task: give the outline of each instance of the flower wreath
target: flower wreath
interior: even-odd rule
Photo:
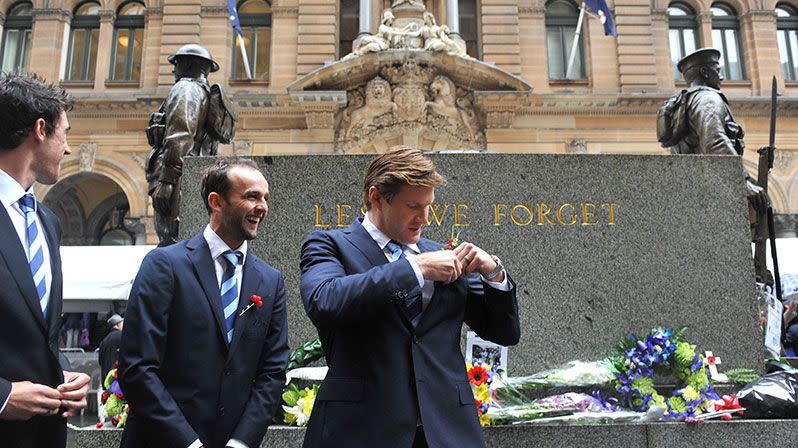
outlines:
[[[630,336],[626,342],[620,345],[624,356],[615,358],[615,367],[617,371],[615,383],[616,389],[622,396],[621,404],[640,412],[646,412],[653,406],[667,409],[666,418],[691,418],[702,413],[710,411],[718,397],[709,381],[711,377],[706,359],[694,351],[696,346],[680,340],[686,328],[678,329],[675,333],[668,328],[655,328],[644,338]],[[659,394],[654,387],[654,373],[675,378],[677,383],[676,388],[671,396],[665,397]]]

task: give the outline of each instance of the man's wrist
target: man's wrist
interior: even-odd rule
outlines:
[[[500,259],[495,255],[490,255],[495,264],[495,268],[490,272],[486,274],[482,274],[483,278],[487,280],[492,280],[498,276],[504,271],[504,267]]]

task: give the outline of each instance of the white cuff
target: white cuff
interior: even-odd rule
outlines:
[[[507,271],[503,270],[504,276],[504,280],[501,282],[494,282],[489,280],[482,276],[480,276],[483,281],[495,289],[506,292],[510,290],[510,286],[509,284]]]
[[[201,441],[199,440],[201,439],[197,439],[187,448],[199,448],[203,446]]]
[[[226,443],[226,448],[249,448],[249,446],[243,442],[237,439],[231,439]]]
[[[10,398],[10,391],[9,393],[5,400],[0,408],[0,414],[1,416]]]

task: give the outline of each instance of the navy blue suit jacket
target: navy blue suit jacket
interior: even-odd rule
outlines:
[[[288,357],[286,308],[282,274],[249,252],[244,263],[240,297],[232,342],[227,344],[219,287],[207,242],[201,234],[190,240],[154,250],[146,256],[132,287],[125,318],[120,355],[121,386],[132,407],[123,437],[123,445],[127,448],[146,447],[186,448],[198,438],[209,448],[223,447],[230,438],[239,439],[253,448],[258,447],[271,420],[285,379],[285,369]],[[263,307],[254,306],[240,316],[254,293],[262,297]]]
[[[318,330],[324,349],[329,371],[319,390],[304,441],[305,448],[348,447],[411,447],[420,417],[430,447],[483,447],[484,443],[460,345],[463,322],[485,339],[505,345],[517,344],[520,332],[514,283],[508,292],[499,291],[476,280],[460,279],[448,285],[436,282],[434,295],[415,329],[412,325],[403,302],[406,297],[419,294],[421,289],[409,261],[403,258],[391,264],[358,220],[347,229],[312,232],[302,246],[300,290],[306,312]],[[422,252],[439,250],[443,245],[422,238],[418,244]]]
[[[50,254],[52,277],[47,319],[43,315],[25,252],[4,205],[0,203],[0,259],[0,355],[0,405],[8,399],[12,382],[25,381],[42,384],[55,388],[63,382],[63,373],[58,361],[58,335],[62,306],[62,278],[60,252],[61,230],[56,216],[39,202],[38,215],[42,224]],[[66,442],[66,420],[59,416],[43,417],[37,416],[27,421],[21,422],[0,420],[0,444],[20,448],[63,447]]]

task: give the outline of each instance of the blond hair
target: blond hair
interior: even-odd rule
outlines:
[[[363,199],[367,211],[372,207],[368,195],[369,188],[374,186],[381,197],[389,203],[404,185],[426,187],[436,187],[445,183],[445,179],[437,172],[434,164],[421,150],[400,145],[392,147],[389,151],[375,158],[368,167],[364,176]]]

